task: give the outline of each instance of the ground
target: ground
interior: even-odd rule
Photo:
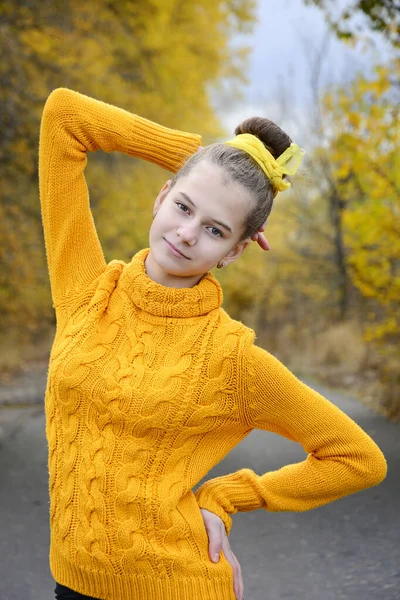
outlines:
[[[234,516],[230,541],[244,572],[246,600],[400,600],[400,521],[398,515],[400,488],[400,428],[357,402],[337,392],[319,386],[318,390],[358,422],[376,441],[386,456],[389,468],[387,479],[379,486],[306,513],[269,513],[262,510]],[[52,600],[54,584],[48,569],[48,522],[47,455],[42,397],[45,381],[44,372],[41,377],[32,379],[26,394],[18,394],[15,386],[3,386],[0,396],[3,406],[0,411],[0,509],[1,513],[0,562],[0,600]],[[249,466],[259,474],[302,459],[305,454],[299,445],[269,433],[255,431],[232,451],[208,476],[216,476]]]

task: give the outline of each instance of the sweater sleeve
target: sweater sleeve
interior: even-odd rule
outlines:
[[[259,476],[250,469],[243,469],[234,473],[207,481],[197,491],[196,495],[199,506],[213,512],[222,518],[229,533],[231,525],[230,514],[262,508],[269,511],[305,511],[325,504],[381,482],[386,475],[386,462],[382,453],[373,440],[350,418],[326,399],[300,381],[283,365],[266,351],[254,345],[248,349],[243,366],[243,421],[248,427],[272,431],[300,443],[307,454],[305,460]]]
[[[201,140],[200,136],[169,129],[121,109],[67,89],[60,88],[53,91],[46,101],[41,122],[39,152],[39,182],[45,240],[53,302],[56,306],[71,293],[82,290],[105,270],[105,261],[90,209],[89,196],[84,174],[88,152],[101,149],[107,152],[118,151],[153,162],[173,172],[178,171],[185,158],[197,151]]]

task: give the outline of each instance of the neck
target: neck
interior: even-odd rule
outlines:
[[[177,289],[193,287],[198,284],[204,275],[205,274],[185,277],[178,276],[165,272],[155,261],[150,251],[144,263],[146,272],[149,278],[155,282],[166,287],[177,288]]]

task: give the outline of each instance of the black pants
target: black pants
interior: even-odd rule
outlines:
[[[56,582],[55,593],[55,599],[58,600],[96,600],[95,598],[83,595],[68,588],[57,583]]]

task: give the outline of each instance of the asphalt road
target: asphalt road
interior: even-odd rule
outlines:
[[[400,600],[400,428],[356,402],[337,393],[319,387],[318,389],[352,417],[375,439],[387,457],[389,467],[388,478],[379,486],[306,513],[270,513],[263,511],[235,515],[230,540],[245,574],[245,600]],[[5,408],[0,411],[0,600],[52,600],[54,586],[48,567],[48,525],[47,458],[43,412],[40,405],[22,409]],[[212,477],[247,466],[261,473],[304,458],[301,446],[272,434],[255,431],[213,470]]]

